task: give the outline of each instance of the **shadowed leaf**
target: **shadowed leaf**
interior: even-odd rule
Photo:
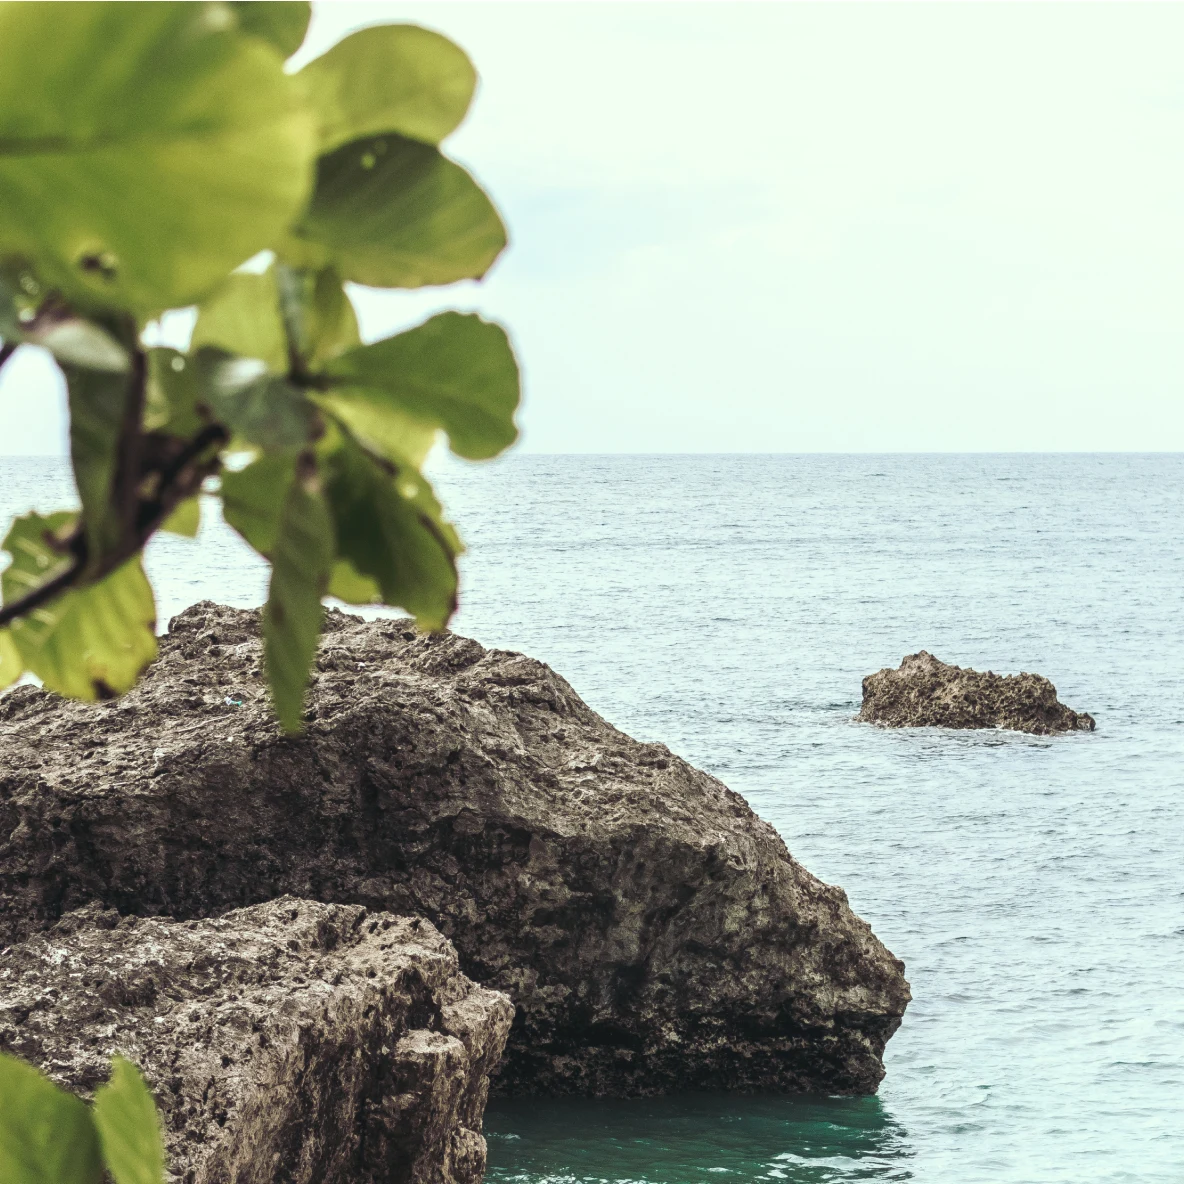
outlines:
[[[453,528],[447,523],[427,481],[412,465],[394,466],[392,474],[371,459],[352,439],[348,437],[324,457],[325,491],[336,529],[338,555],[349,562],[354,573],[376,582],[385,604],[401,607],[415,616],[423,629],[442,629],[455,610],[457,582],[455,560],[462,548]]]
[[[323,621],[322,598],[327,592],[334,547],[333,526],[326,504],[312,478],[299,475],[289,486],[283,502],[271,555],[272,569],[268,599],[263,615],[264,648],[268,680],[276,712],[285,732],[299,732],[310,669]]]
[[[391,134],[349,143],[318,161],[315,192],[306,213],[294,232],[297,251],[306,245],[320,266],[333,261],[345,279],[373,286],[407,288],[444,284],[484,275],[506,244],[506,234],[499,215],[481,189],[463,168],[442,156],[435,147]]]

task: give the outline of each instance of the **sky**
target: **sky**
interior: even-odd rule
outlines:
[[[436,3],[318,3],[301,61],[362,25],[403,19],[441,30],[470,52],[482,77],[470,118],[445,145],[490,191],[510,227],[511,247],[483,282],[410,293],[353,292],[366,337],[384,336],[445,307],[479,310],[509,327],[524,370],[523,449],[534,452],[1087,451],[1184,449],[1184,72],[1184,6],[1161,4]],[[63,395],[46,359],[23,349],[0,380],[0,453],[63,452]]]

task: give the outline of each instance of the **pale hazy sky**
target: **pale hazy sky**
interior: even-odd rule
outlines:
[[[532,451],[1182,450],[1184,437],[1184,6],[1163,4],[1022,4],[344,3],[318,4],[308,48],[318,53],[351,28],[393,18],[427,24],[453,37],[472,54],[483,80],[470,120],[446,145],[490,189],[511,227],[512,247],[485,282],[411,295],[359,295],[364,332],[379,336],[445,306],[476,308],[510,326],[525,369],[524,447]],[[62,400],[32,356],[0,381],[0,453],[59,451]]]

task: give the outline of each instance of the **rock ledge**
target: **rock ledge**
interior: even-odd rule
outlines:
[[[1073,711],[1058,700],[1055,686],[1047,678],[1029,673],[1001,676],[989,671],[985,673],[946,664],[924,650],[905,657],[898,669],[885,668],[862,680],[863,702],[857,720],[889,727],[935,726],[964,729],[999,728],[1041,735],[1074,731],[1093,731],[1096,725],[1092,715]]]
[[[86,1094],[107,1078],[110,1057],[117,1052],[137,1062],[160,1104],[171,1178],[186,1184],[283,1181],[298,1184],[480,1184],[486,1149],[480,1132],[490,1070],[497,1064],[513,1016],[506,996],[474,986],[459,970],[454,949],[427,921],[289,898],[201,921],[142,919],[94,906],[68,914],[50,932],[5,950],[0,962],[0,1047],[41,1067],[62,1086]]]

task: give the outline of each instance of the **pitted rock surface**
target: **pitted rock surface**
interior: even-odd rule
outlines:
[[[14,941],[93,900],[127,915],[208,916],[285,894],[427,917],[454,942],[467,976],[511,995],[518,1012],[494,1090],[505,1093],[627,1095],[690,1089],[873,1093],[883,1075],[882,1054],[910,998],[902,965],[852,911],[842,890],[822,883],[791,858],[778,834],[729,789],[656,744],[636,743],[589,709],[562,678],[538,661],[454,635],[419,636],[409,623],[328,612],[302,736],[279,736],[262,684],[258,614],[201,603],[172,620],[158,661],[123,700],[93,705],[65,702],[25,686],[0,699],[0,940]]]
[[[162,1115],[170,1179],[183,1184],[479,1184],[486,1161],[481,1128],[490,1071],[500,1056],[514,1011],[506,996],[476,986],[460,973],[454,948],[426,921],[288,897],[205,921],[127,918],[95,904],[66,915],[54,928],[0,954],[0,1048],[31,1061],[63,1086],[86,1096],[106,1080],[115,1053],[136,1061],[156,1097]]]
[[[1058,700],[1055,686],[1045,677],[1029,673],[1001,676],[989,671],[985,673],[946,664],[924,650],[904,658],[898,669],[885,668],[862,680],[863,701],[858,720],[890,727],[938,726],[964,729],[999,728],[1041,735],[1073,731],[1093,731],[1096,725],[1093,716],[1071,710]]]

